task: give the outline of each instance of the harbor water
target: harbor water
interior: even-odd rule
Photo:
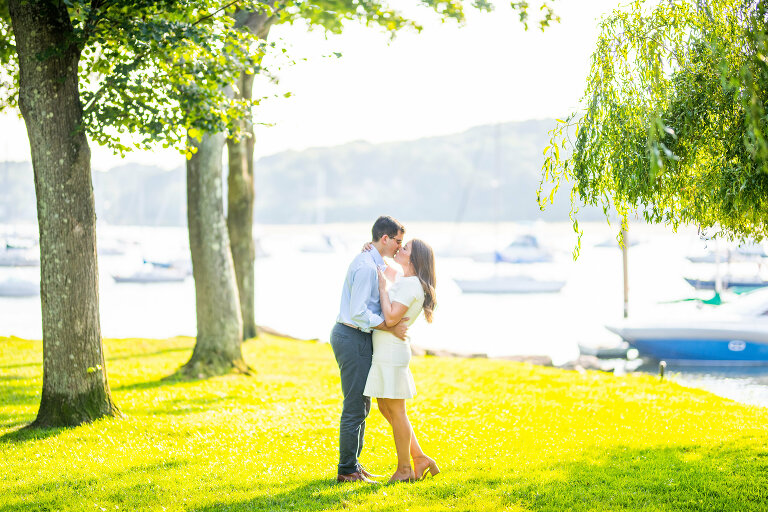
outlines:
[[[486,224],[408,223],[405,239],[420,238],[431,244],[437,253],[438,305],[432,325],[420,318],[409,331],[412,343],[422,348],[493,357],[524,355],[548,355],[557,366],[579,357],[579,345],[610,346],[620,341],[603,326],[623,320],[622,254],[615,240],[617,227],[604,223],[584,224],[579,258],[574,262],[572,252],[578,240],[569,223],[534,223]],[[323,225],[261,225],[256,228],[260,251],[256,264],[256,323],[298,338],[327,340],[336,317],[342,285],[348,263],[370,237],[370,224],[331,224]],[[101,327],[104,338],[195,336],[195,287],[191,277],[181,282],[143,284],[114,282],[113,275],[128,273],[146,261],[188,260],[187,229],[179,227],[147,227],[99,226],[98,238],[102,253],[99,258]],[[682,229],[675,233],[669,227],[639,224],[630,227],[630,240],[637,243],[628,250],[629,315],[665,317],[689,314],[702,306],[691,298],[709,298],[713,293],[693,290],[682,277],[712,275],[715,265],[690,263],[685,256],[708,249],[695,229]],[[668,366],[668,378],[750,404],[768,406],[768,368],[733,369]],[[543,280],[564,280],[566,285],[558,293],[510,294],[465,294],[456,284],[455,279],[524,275]],[[42,337],[39,297],[0,297],[0,335],[37,339]],[[518,264],[477,261],[472,256],[502,249],[518,236],[532,234],[554,256],[549,262]],[[35,237],[35,225],[0,225],[0,238]],[[39,268],[0,267],[0,280],[12,276],[38,280]],[[762,272],[756,265],[744,272]]]

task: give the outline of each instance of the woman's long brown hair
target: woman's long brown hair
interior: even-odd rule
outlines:
[[[436,285],[435,262],[434,253],[431,247],[426,243],[418,238],[411,240],[411,248],[410,261],[414,268],[415,273],[421,284],[425,294],[423,309],[426,321],[432,323],[432,315],[436,305],[436,294],[435,289]]]

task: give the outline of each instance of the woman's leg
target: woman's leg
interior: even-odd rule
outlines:
[[[425,454],[421,448],[415,435],[415,432],[411,426],[411,435],[409,448],[411,459],[412,457],[414,463],[413,468],[417,479],[421,477],[426,469],[434,461]],[[391,425],[392,425],[391,415],[387,406],[387,399],[377,399],[378,408],[380,412]]]
[[[380,397],[379,402],[385,403],[385,408],[390,415],[389,419],[393,429],[393,433],[398,461],[398,469],[389,481],[400,480],[413,479],[415,475],[411,466],[410,453],[410,445],[413,432],[406,413],[405,399],[381,399]]]
[[[430,473],[434,476],[440,471],[435,461],[425,454],[420,447],[414,432],[411,428],[410,451],[411,456],[413,459],[413,465],[414,473],[416,480],[421,479],[427,469],[430,468]]]
[[[386,399],[377,398],[377,404],[379,411],[386,420],[391,426],[392,423],[391,416],[387,407]]]

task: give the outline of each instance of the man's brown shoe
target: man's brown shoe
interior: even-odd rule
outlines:
[[[341,483],[346,482],[358,482],[358,481],[371,484],[378,484],[378,482],[371,480],[359,472],[355,472],[350,474],[337,474],[337,482]]]

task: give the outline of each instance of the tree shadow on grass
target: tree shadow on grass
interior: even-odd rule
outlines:
[[[237,502],[227,501],[216,502],[200,507],[190,509],[195,512],[238,511],[312,510],[321,510],[331,508],[342,508],[347,501],[359,499],[381,491],[384,486],[361,483],[352,483],[338,484],[331,478],[313,480],[294,487],[288,488],[279,493],[258,496],[250,499]]]
[[[41,440],[56,436],[64,432],[71,430],[71,428],[37,428],[28,424],[16,430],[12,431],[0,436],[0,444],[6,443],[11,444],[15,444]],[[16,423],[19,424],[27,423],[26,421]]]
[[[161,387],[168,386],[189,382],[190,380],[182,378],[177,374],[175,373],[156,380],[136,382],[131,384],[116,386],[111,386],[111,390],[114,392],[127,391],[138,391],[149,390]]]
[[[31,379],[25,378],[18,379],[11,377],[0,377],[0,428],[8,428],[26,423],[27,419],[19,419],[23,414],[19,411],[30,407],[34,407],[38,405],[40,401],[40,391],[39,384],[33,385],[29,384]]]
[[[151,464],[136,465],[124,470],[96,475],[84,478],[63,478],[35,484],[16,485],[13,495],[5,497],[34,497],[30,500],[17,499],[15,504],[11,498],[0,504],[0,512],[25,512],[31,510],[86,510],[84,500],[89,501],[88,505],[92,505],[91,500],[96,499],[92,492],[103,485],[103,480],[107,479],[112,482],[124,482],[129,477],[144,473],[150,475],[159,471],[173,471],[182,469],[190,463],[176,460]],[[132,510],[150,508],[162,500],[156,496],[160,490],[159,485],[150,482],[128,484],[111,493],[109,498],[120,503],[127,503],[136,507]],[[140,499],[151,502],[142,504],[137,501]]]
[[[106,358],[108,364],[111,361],[127,360],[141,358],[146,358],[179,352],[191,352],[191,347],[181,347],[177,348],[171,348],[159,350],[152,352],[139,352],[122,355],[110,356]]]
[[[463,485],[468,489],[485,489],[498,496],[500,508],[518,506],[534,510],[636,510],[643,509],[676,511],[683,510],[727,510],[731,511],[766,510],[765,502],[768,497],[768,452],[764,453],[736,444],[717,446],[699,446],[695,445],[645,448],[618,447],[608,451],[591,451],[584,453],[580,460],[556,463],[544,466],[545,470],[532,478],[525,475],[511,474],[507,477],[479,478],[468,479]]]
[[[674,511],[765,511],[768,498],[768,450],[756,449],[754,444],[735,442],[718,446],[682,446],[643,448],[617,447],[603,451],[591,449],[568,461],[543,462],[527,468],[504,467],[497,459],[488,459],[488,467],[451,468],[446,463],[442,475],[409,485],[406,493],[389,492],[392,487],[361,484],[335,484],[331,479],[316,480],[269,495],[263,495],[240,501],[221,501],[193,509],[198,512],[296,510],[339,510],[350,507],[381,512],[400,512],[406,508],[421,510],[496,510],[519,509],[541,511],[645,510]],[[392,498],[366,500],[371,494],[388,492]]]
[[[0,369],[15,369],[29,367],[38,367],[42,368],[42,361],[37,361],[35,362],[21,363],[17,363],[5,365],[0,365]]]

